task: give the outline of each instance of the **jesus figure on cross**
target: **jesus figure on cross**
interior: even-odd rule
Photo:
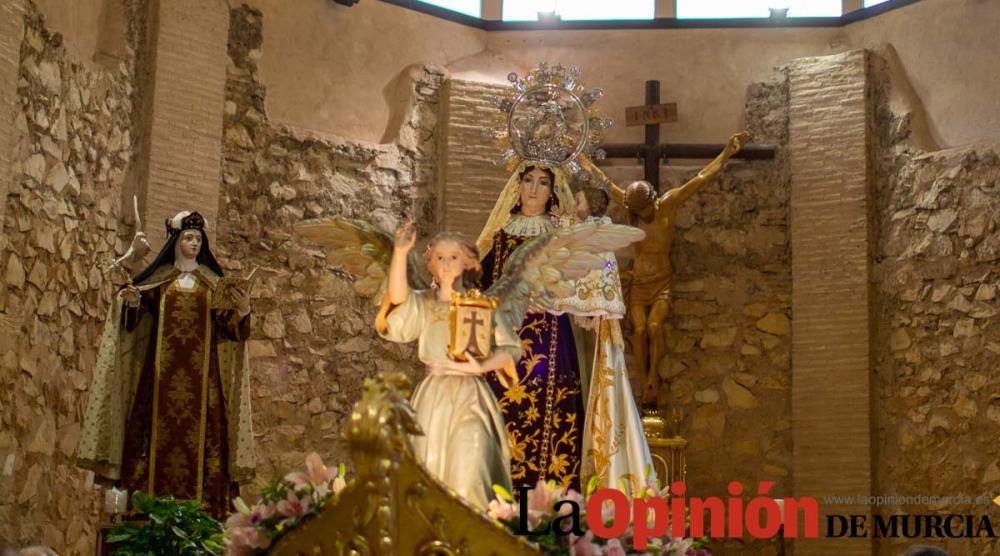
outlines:
[[[633,328],[630,340],[636,363],[643,377],[643,406],[649,408],[657,407],[660,382],[657,369],[665,351],[663,327],[671,307],[672,269],[669,254],[679,207],[721,171],[728,159],[738,152],[749,138],[748,132],[734,134],[721,153],[691,180],[658,196],[654,188],[646,181],[635,181],[624,189],[618,186],[593,164],[584,161],[590,171],[604,179],[609,185],[612,198],[628,210],[630,223],[646,232],[645,239],[634,244],[634,259],[627,301],[628,316]]]

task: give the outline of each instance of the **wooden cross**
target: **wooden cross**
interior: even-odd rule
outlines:
[[[601,147],[606,153],[606,158],[641,158],[644,162],[644,177],[658,192],[660,188],[659,169],[660,160],[671,158],[694,159],[714,159],[726,146],[722,144],[668,144],[659,142],[660,124],[677,120],[676,103],[660,104],[660,81],[649,79],[646,83],[645,99],[646,105],[626,108],[626,125],[645,125],[645,142],[641,144],[606,144]],[[759,145],[747,144],[731,158],[750,160],[769,160],[774,158],[776,147],[772,145]]]

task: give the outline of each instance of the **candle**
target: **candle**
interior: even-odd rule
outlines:
[[[783,527],[784,521],[784,500],[780,498],[776,498],[775,501],[779,509],[780,522]]]
[[[127,491],[111,488],[106,491],[105,500],[105,512],[113,516],[124,514],[127,508]]]

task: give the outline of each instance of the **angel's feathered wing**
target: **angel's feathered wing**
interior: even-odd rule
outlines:
[[[394,244],[393,238],[390,234],[367,222],[340,217],[330,217],[302,222],[296,225],[295,230],[300,236],[324,247],[327,253],[329,263],[339,267],[355,278],[353,285],[355,291],[361,295],[372,297],[377,295],[385,284]],[[426,289],[427,285],[423,281],[416,264],[414,252],[410,252],[408,275],[411,285],[415,289]]]
[[[515,326],[519,326],[527,314],[529,306],[551,307],[555,299],[572,295],[574,287],[572,281],[583,277],[591,271],[599,269],[606,263],[605,253],[614,251],[644,238],[645,234],[642,230],[629,226],[593,222],[579,224],[565,228],[559,228],[525,242],[508,259],[503,270],[503,276],[485,293],[499,299],[498,311],[505,313]]]

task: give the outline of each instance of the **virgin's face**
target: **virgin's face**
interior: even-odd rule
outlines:
[[[196,258],[200,250],[202,242],[202,237],[200,232],[196,230],[186,230],[181,233],[179,240],[180,246],[180,251],[183,256],[190,259]]]
[[[546,205],[551,197],[553,188],[553,183],[547,172],[539,168],[534,168],[522,177],[519,188],[521,207],[521,213],[526,216],[535,216],[544,214]]]
[[[442,241],[433,246],[428,262],[428,268],[438,284],[453,284],[458,277],[462,275],[468,259],[466,251],[458,244],[452,241]]]

